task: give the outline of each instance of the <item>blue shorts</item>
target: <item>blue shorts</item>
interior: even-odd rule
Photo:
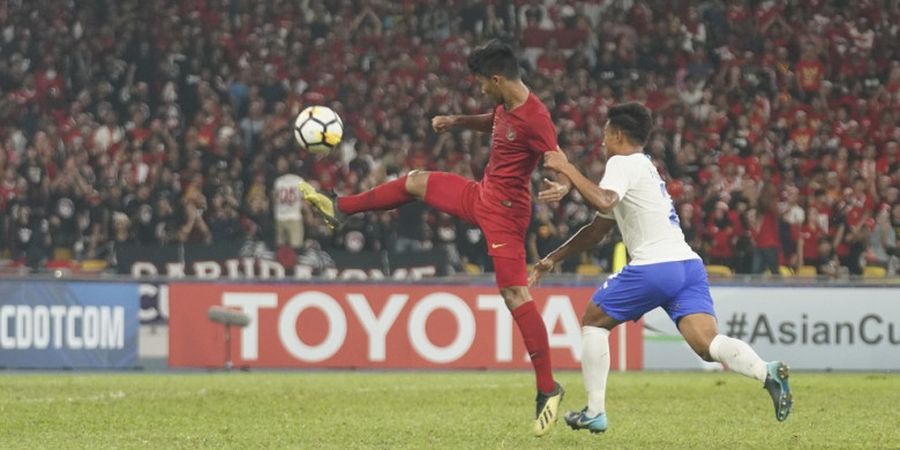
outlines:
[[[609,316],[618,321],[638,320],[641,316],[657,307],[662,307],[674,322],[687,315],[698,313],[703,313],[715,316],[706,270],[700,259],[687,260],[643,265],[627,265],[618,273],[610,276],[592,297],[592,301],[603,309]]]

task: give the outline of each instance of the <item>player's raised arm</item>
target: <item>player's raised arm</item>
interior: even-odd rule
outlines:
[[[602,217],[600,214],[596,214],[591,222],[580,229],[564,243],[551,252],[537,263],[534,267],[529,277],[529,285],[534,285],[538,283],[543,275],[551,271],[556,265],[569,257],[580,253],[596,245],[612,230],[616,223],[614,220]]]
[[[601,188],[588,179],[573,165],[568,160],[565,154],[560,151],[546,153],[544,159],[544,165],[571,180],[573,187],[582,195],[586,202],[598,211],[606,213],[612,210],[619,201],[619,196],[615,191]]]
[[[446,115],[436,116],[432,118],[432,126],[435,132],[442,133],[453,127],[459,127],[487,133],[492,132],[493,118],[493,113],[486,113],[475,115]]]

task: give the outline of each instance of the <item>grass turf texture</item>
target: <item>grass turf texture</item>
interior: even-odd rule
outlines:
[[[186,448],[360,447],[461,448],[585,447],[592,446],[667,448],[679,447],[740,448],[852,447],[877,448],[900,446],[900,374],[794,373],[791,379],[795,402],[794,412],[784,424],[775,420],[771,401],[758,382],[729,373],[611,373],[607,402],[611,429],[602,435],[571,431],[561,419],[549,436],[538,440],[529,434],[534,405],[531,373],[519,372],[253,372],[249,373],[131,374],[47,374],[15,373],[0,375],[0,448],[82,448],[113,447]],[[568,390],[562,410],[580,409],[586,401],[578,372],[557,374]]]

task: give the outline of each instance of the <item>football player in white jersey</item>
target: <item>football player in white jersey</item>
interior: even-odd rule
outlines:
[[[582,371],[588,402],[584,409],[567,413],[566,422],[574,429],[586,429],[595,433],[605,431],[608,426],[605,404],[605,391],[610,363],[608,336],[614,327],[628,320],[638,320],[644,313],[661,306],[674,322],[689,345],[703,360],[723,362],[729,369],[759,380],[772,397],[777,420],[782,421],[788,417],[792,404],[787,365],[779,361],[765,362],[744,342],[718,333],[715,315],[705,268],[701,259],[685,242],[677,214],[658,171],[643,150],[652,128],[652,119],[649,109],[638,103],[632,102],[611,107],[604,130],[603,146],[608,158],[605,173],[598,187],[568,161],[563,152],[553,152],[544,159],[545,166],[569,178],[588,204],[598,211],[592,222],[582,228],[566,242],[535,265],[529,281],[533,286],[558,263],[599,243],[614,226],[618,225],[631,260],[619,273],[610,276],[594,294],[582,318]]]
[[[304,238],[304,227],[302,215],[302,195],[299,188],[299,183],[303,180],[298,176],[290,172],[288,162],[284,157],[277,159],[277,166],[278,176],[275,180],[272,192],[272,202],[273,206],[276,232],[275,240],[277,246],[288,246],[293,249],[298,249],[302,246]]]

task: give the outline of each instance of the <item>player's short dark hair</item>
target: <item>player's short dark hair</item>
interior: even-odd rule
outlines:
[[[467,63],[471,72],[478,76],[490,77],[494,75],[500,75],[508,79],[515,80],[520,79],[520,69],[517,57],[511,46],[498,40],[492,40],[472,50],[468,57]]]
[[[649,137],[653,123],[652,115],[649,109],[643,105],[637,102],[628,102],[611,107],[608,112],[609,125],[621,130],[634,144],[645,145]]]

